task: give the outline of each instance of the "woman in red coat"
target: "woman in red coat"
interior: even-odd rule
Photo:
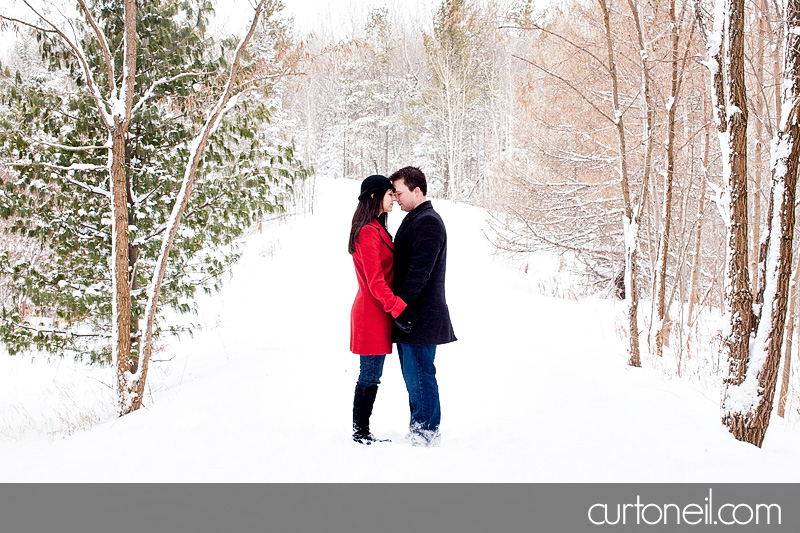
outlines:
[[[353,440],[363,444],[370,444],[378,440],[370,432],[369,423],[386,355],[392,352],[392,322],[406,309],[406,302],[393,294],[393,241],[386,228],[387,213],[392,210],[394,199],[394,187],[387,177],[380,175],[371,175],[362,182],[359,200],[352,222],[348,250],[352,256],[358,281],[358,290],[351,312],[351,327],[350,350],[360,356],[360,372],[355,391],[353,410]]]

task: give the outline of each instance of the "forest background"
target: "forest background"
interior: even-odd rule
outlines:
[[[485,207],[491,215],[493,245],[525,268],[533,254],[557,254],[561,272],[543,289],[566,299],[597,295],[624,300],[627,312],[618,329],[628,341],[630,366],[650,365],[669,375],[722,382],[721,418],[736,438],[761,446],[771,416],[798,418],[800,397],[796,342],[798,253],[793,245],[797,154],[799,1],[564,1],[559,3],[447,0],[412,10],[402,3],[328,13],[327,24],[303,30],[283,16],[279,2],[259,2],[257,20],[230,38],[210,21],[223,19],[228,8],[206,2],[78,2],[73,11],[35,11],[25,1],[0,14],[4,31],[17,35],[1,68],[0,155],[2,162],[0,284],[3,342],[10,353],[36,350],[117,367],[121,414],[137,409],[152,344],[171,330],[159,307],[190,312],[195,291],[214,289],[238,256],[236,241],[272,217],[314,209],[314,174],[358,179],[413,163],[429,175],[431,196]]]

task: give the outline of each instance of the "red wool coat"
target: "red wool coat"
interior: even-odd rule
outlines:
[[[358,290],[351,311],[351,331],[350,352],[361,355],[377,355],[390,354],[392,350],[392,317],[396,317],[406,308],[406,303],[392,292],[394,250],[391,238],[376,219],[361,229],[355,243],[355,251],[352,255],[358,282]]]

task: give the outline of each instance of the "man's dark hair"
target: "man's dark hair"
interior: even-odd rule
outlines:
[[[423,195],[427,196],[427,182],[424,173],[417,167],[408,166],[400,169],[389,176],[390,181],[394,182],[400,179],[403,179],[406,186],[412,192],[415,188],[419,187]]]

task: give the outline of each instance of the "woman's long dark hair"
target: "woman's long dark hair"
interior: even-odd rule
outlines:
[[[377,218],[380,224],[386,229],[387,227],[386,222],[388,213],[385,212],[379,215],[386,190],[382,190],[371,194],[362,199],[360,199],[353,217],[349,240],[348,251],[351,254],[355,253],[355,245],[358,235],[362,228]]]

